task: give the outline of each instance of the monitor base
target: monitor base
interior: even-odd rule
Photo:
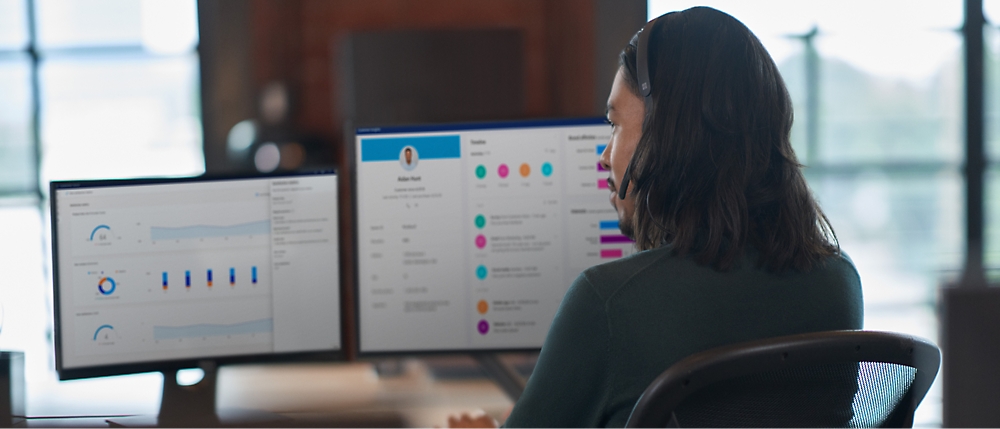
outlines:
[[[129,427],[142,428],[165,427],[213,427],[217,428],[236,427],[289,427],[293,419],[276,414],[261,411],[234,409],[232,410],[221,410],[206,419],[202,418],[186,420],[169,419],[165,421],[160,419],[158,415],[141,415],[116,418],[106,420],[110,427]]]
[[[181,386],[176,381],[177,369],[162,371],[164,378],[159,415],[143,415],[118,418],[106,420],[113,427],[268,427],[279,426],[290,419],[271,413],[249,410],[224,410],[216,411],[216,398],[218,374],[217,364],[213,361],[201,361],[199,367],[205,372],[202,380],[190,386]]]

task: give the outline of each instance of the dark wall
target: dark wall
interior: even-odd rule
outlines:
[[[230,172],[233,167],[227,158],[225,145],[228,132],[239,121],[255,115],[251,63],[251,50],[248,42],[250,31],[250,10],[244,0],[213,0],[198,2],[200,42],[202,113],[206,167],[207,172]]]
[[[617,53],[646,19],[646,2],[639,0],[516,0],[494,1],[464,0],[207,0],[199,2],[201,44],[203,111],[206,163],[209,172],[231,171],[238,168],[226,155],[225,143],[228,132],[238,121],[259,116],[257,104],[262,89],[274,82],[282,82],[291,94],[291,116],[282,133],[333,147],[339,146],[343,137],[342,125],[352,115],[346,105],[345,82],[342,50],[353,35],[409,31],[414,32],[500,30],[515,34],[520,41],[518,92],[500,101],[506,103],[516,98],[517,111],[484,110],[479,117],[434,117],[435,121],[603,115],[607,95],[617,66]]]
[[[341,98],[338,102],[343,116],[357,125],[391,125],[518,118],[524,115],[525,102],[523,64],[524,55],[522,34],[515,29],[494,28],[489,29],[435,30],[406,30],[351,33],[341,48],[339,61]]]

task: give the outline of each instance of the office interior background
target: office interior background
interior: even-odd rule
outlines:
[[[138,412],[155,413],[160,374],[146,374],[58,383],[53,364],[51,279],[47,195],[50,180],[188,175],[292,169],[338,163],[346,124],[368,122],[381,124],[602,115],[620,50],[647,18],[702,3],[731,13],[757,34],[777,62],[796,106],[792,140],[811,186],[836,231],[841,246],[856,263],[864,288],[866,329],[901,332],[938,340],[938,290],[959,278],[965,255],[963,11],[962,0],[794,1],[563,0],[487,2],[415,1],[135,0],[0,0],[0,223],[3,231],[0,249],[0,349],[26,351],[29,415],[56,414],[63,404],[95,396],[92,413],[117,412],[123,404]],[[394,99],[366,84],[364,69],[391,61],[403,48],[385,50],[387,58],[371,60],[346,47],[366,43],[389,46],[413,34],[470,56],[476,51],[452,42],[467,37],[501,46],[516,41],[504,58],[517,77],[508,83],[516,91],[481,98],[500,97],[479,111],[428,102],[434,96],[413,89],[411,96]],[[1000,0],[985,0],[986,160],[995,159],[1000,152]],[[991,280],[1000,275],[1000,164],[989,162],[986,175],[985,266]],[[941,425],[940,380],[917,412],[917,425]],[[452,96],[439,78],[431,84],[441,98]],[[476,85],[475,77],[458,77],[453,85]],[[410,82],[390,89],[403,94]],[[364,100],[380,100],[376,109]]]

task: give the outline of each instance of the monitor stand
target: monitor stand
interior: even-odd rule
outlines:
[[[249,410],[216,410],[216,400],[218,369],[215,361],[200,361],[199,366],[204,372],[204,377],[199,382],[189,386],[184,386],[177,383],[177,369],[162,371],[164,379],[159,415],[143,415],[117,418],[106,420],[113,427],[257,427],[280,426],[291,419],[276,414]]]
[[[526,382],[522,376],[510,365],[505,362],[495,353],[476,353],[472,355],[486,374],[497,384],[512,401],[517,402],[524,390]]]

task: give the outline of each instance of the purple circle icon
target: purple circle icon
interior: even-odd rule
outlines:
[[[505,164],[500,164],[498,168],[498,174],[501,178],[505,178],[507,177],[509,173],[509,169],[507,165]]]
[[[490,326],[488,322],[485,320],[480,320],[478,323],[477,327],[478,331],[481,335],[486,335],[489,331]]]
[[[477,247],[477,248],[482,249],[486,246],[487,241],[485,236],[481,234],[475,238],[475,243]]]

